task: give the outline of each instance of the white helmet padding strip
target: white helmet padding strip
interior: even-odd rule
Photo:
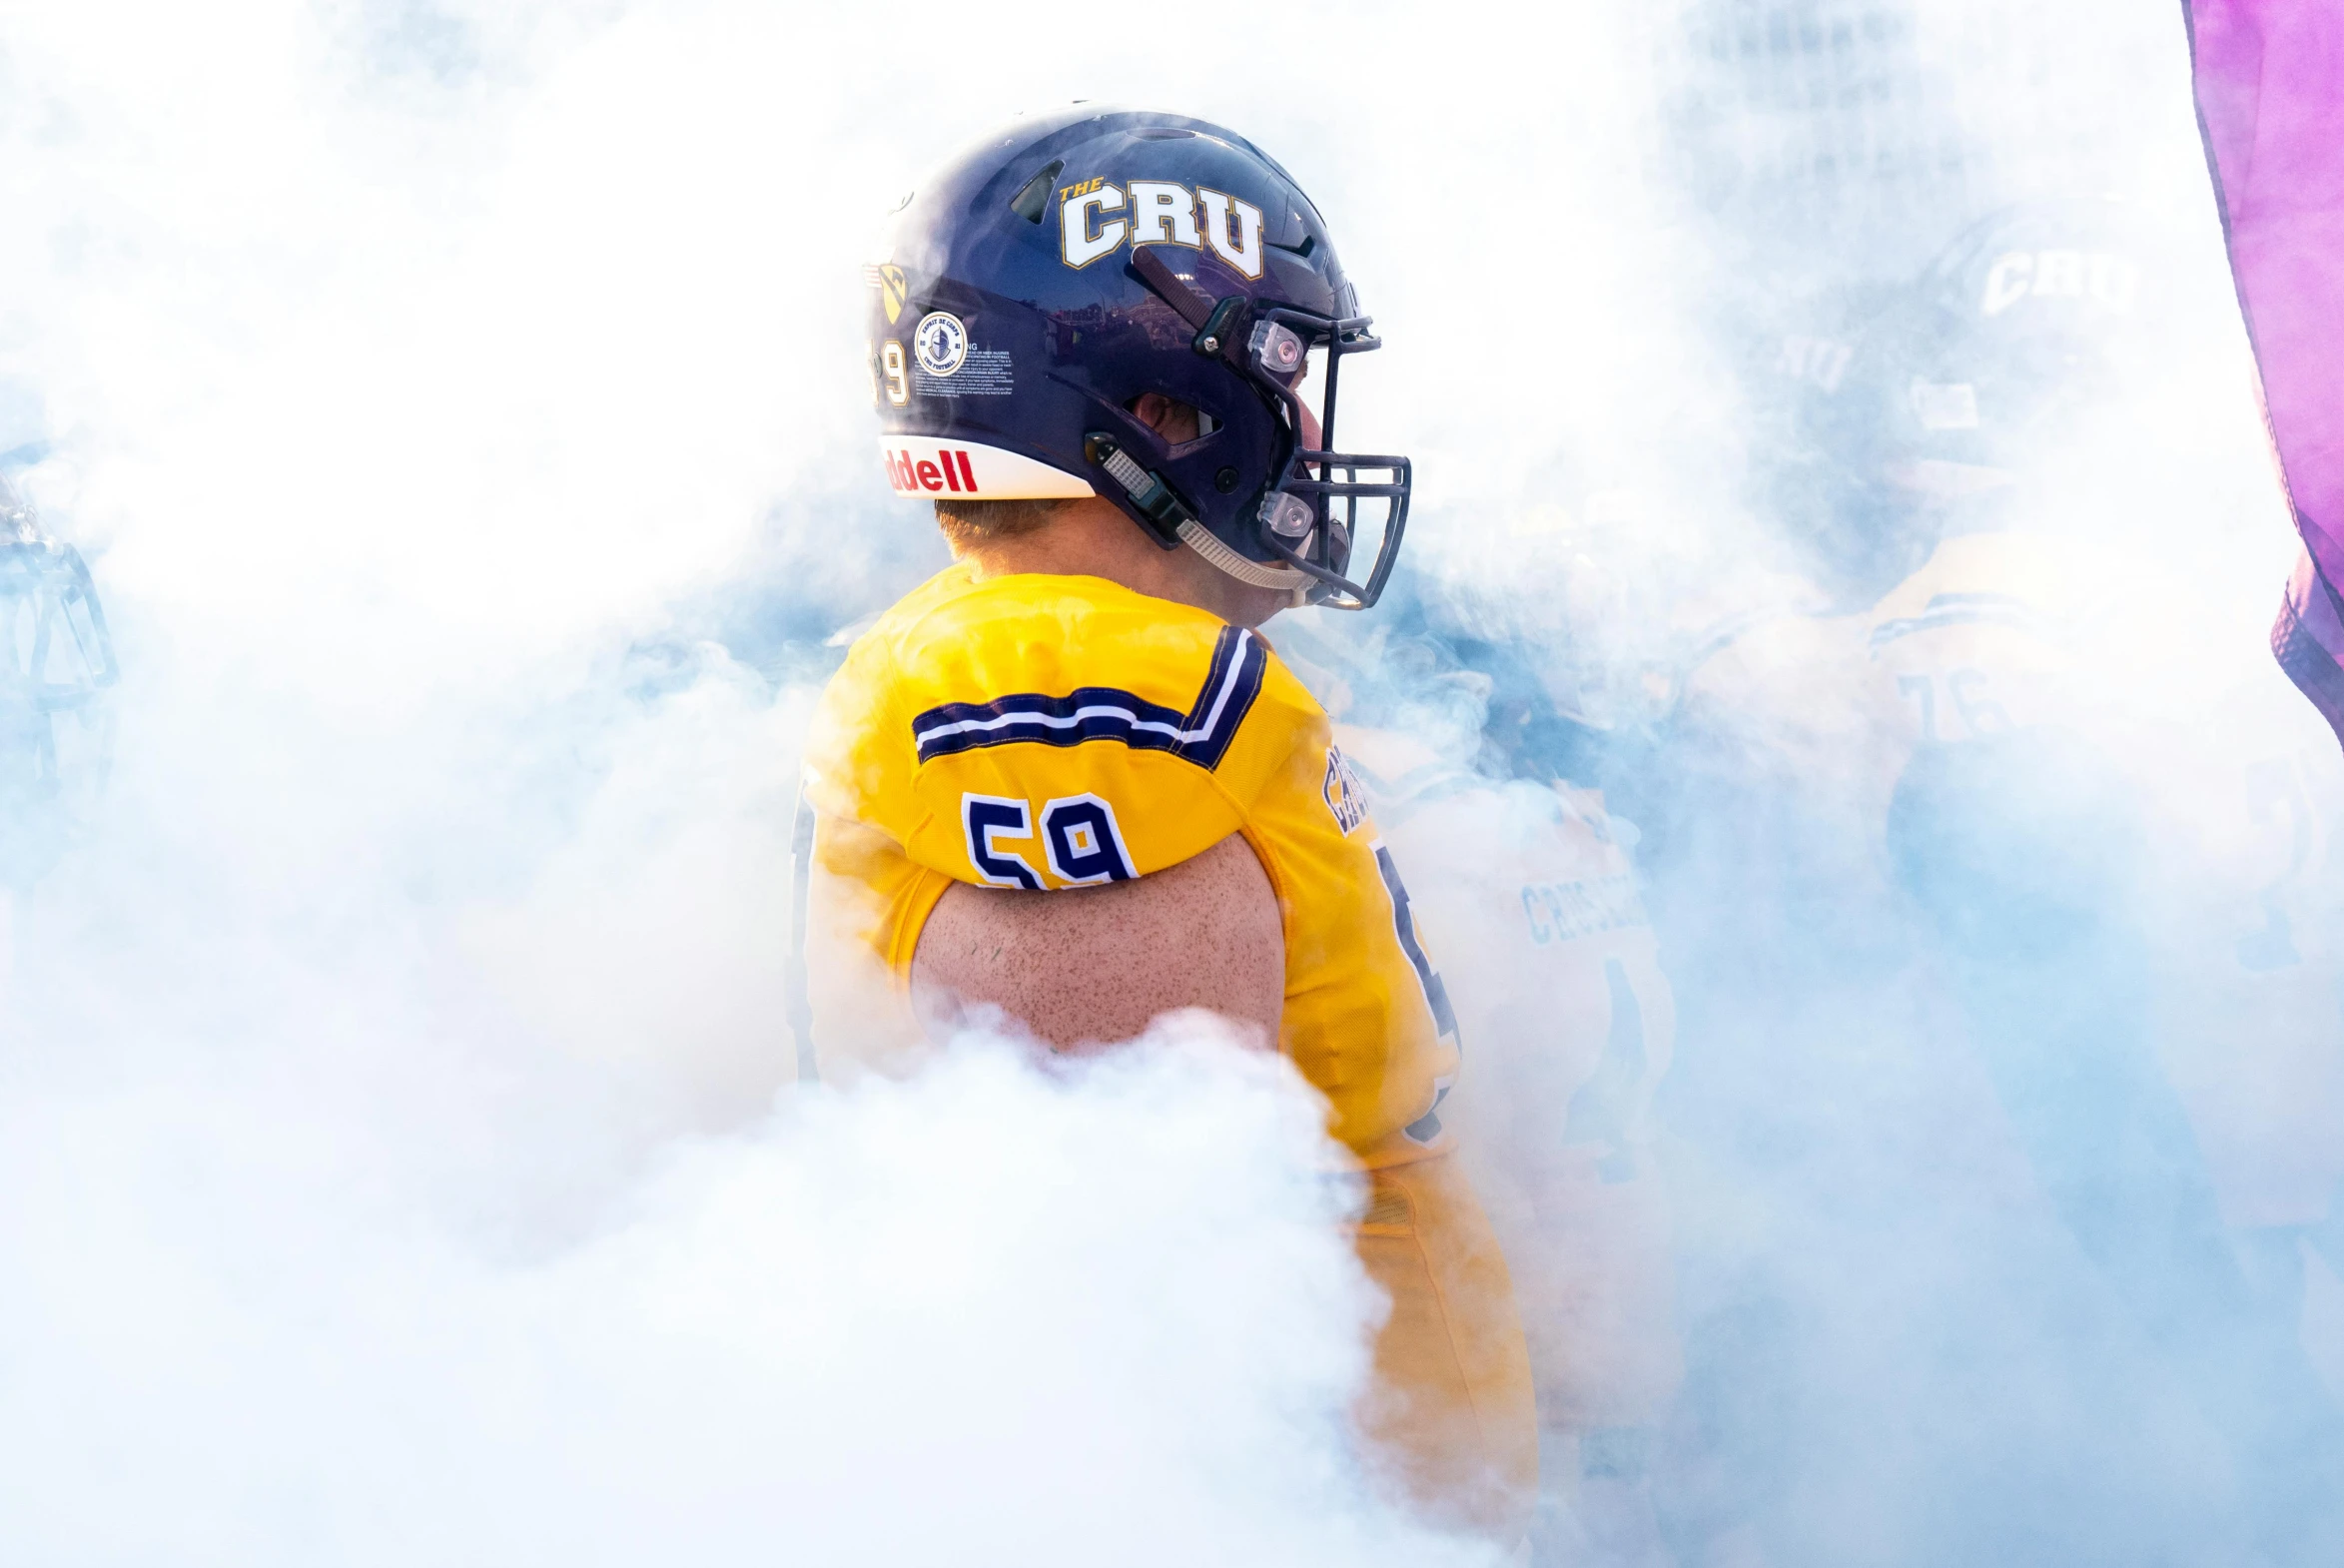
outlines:
[[[970,441],[915,435],[882,435],[883,458],[892,487],[899,496],[929,498],[945,495],[962,495],[982,499],[1081,498],[1097,493],[1086,479],[1017,453]]]
[[[1251,586],[1302,591],[1312,586],[1314,578],[1290,566],[1255,562],[1241,555],[1193,519],[1182,519],[1176,532],[1184,544],[1224,573]]]

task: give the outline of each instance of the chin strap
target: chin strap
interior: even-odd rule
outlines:
[[[1313,576],[1290,565],[1257,562],[1245,557],[1204,527],[1161,477],[1141,466],[1108,435],[1094,431],[1085,438],[1086,455],[1127,491],[1134,505],[1168,546],[1176,541],[1191,549],[1220,571],[1252,587],[1292,591],[1297,607],[1314,584]]]
[[[1295,595],[1294,606],[1300,606],[1315,580],[1307,574],[1288,566],[1255,562],[1239,554],[1190,517],[1179,522],[1177,534],[1181,542],[1219,570],[1237,580],[1253,587],[1289,590]]]

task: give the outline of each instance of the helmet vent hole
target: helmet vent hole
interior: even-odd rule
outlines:
[[[1196,133],[1188,129],[1173,127],[1153,127],[1138,129],[1131,133],[1136,139],[1156,141],[1192,138]]]
[[[1030,223],[1038,225],[1042,222],[1048,198],[1054,183],[1065,167],[1064,160],[1056,160],[1044,167],[1020,190],[1010,204],[1011,210]]]

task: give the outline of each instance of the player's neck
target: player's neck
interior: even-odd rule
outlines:
[[[1094,499],[1068,504],[1039,529],[1007,537],[953,542],[955,558],[972,567],[978,580],[1013,574],[1091,575],[1113,581],[1136,592],[1200,608],[1234,624],[1256,626],[1283,604],[1283,595],[1247,587],[1224,575],[1189,549],[1163,550],[1113,503]]]

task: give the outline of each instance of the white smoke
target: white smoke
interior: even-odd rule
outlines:
[[[1338,1224],[1352,1195],[1313,1162],[1318,1105],[1282,1064],[1175,1023],[1134,1050],[1047,1077],[1015,1050],[972,1038],[918,1080],[796,1102],[736,1134],[671,1143],[595,1218],[592,1237],[536,1257],[468,1241],[412,1202],[367,1126],[192,1075],[18,1097],[5,1116],[4,1328],[12,1347],[5,1460],[9,1553],[26,1561],[353,1562],[929,1561],[1480,1562],[1382,1515],[1339,1445],[1344,1403],[1359,1381],[1373,1304],[1360,1287]]]
[[[53,452],[26,476],[48,519],[96,560],[126,667],[109,803],[72,856],[12,908],[14,975],[0,999],[7,1198],[0,1200],[6,1556],[47,1562],[581,1561],[1469,1561],[1385,1506],[1343,1436],[1379,1307],[1340,1236],[1351,1191],[1325,1177],[1315,1105],[1286,1070],[1189,1027],[1119,1060],[1045,1073],[1013,1049],[972,1039],[916,1080],[825,1097],[797,1093],[780,997],[795,749],[810,693],[735,662],[677,602],[779,558],[825,630],[901,587],[928,525],[871,484],[856,292],[871,224],[919,170],[988,120],[1102,85],[1020,44],[923,64],[945,12],[896,19],[903,33],[749,7],[543,9],[257,5],[20,8],[0,35],[9,251],[0,356],[45,406]]]
[[[1348,1197],[1319,1181],[1308,1103],[1281,1069],[1176,1029],[1133,1057],[1050,1074],[975,1040],[914,1081],[801,1098],[781,1017],[788,820],[809,642],[885,601],[939,558],[924,516],[885,497],[872,457],[857,274],[881,215],[945,151],[1007,115],[1083,98],[1172,106],[1236,125],[1275,153],[1322,206],[1390,347],[1345,383],[1345,439],[1418,459],[1425,564],[1555,582],[1536,545],[1563,522],[1650,545],[1616,574],[1638,620],[1660,563],[1731,578],[1752,524],[1733,503],[1747,420],[1698,306],[1732,282],[1655,164],[1659,24],[1647,6],[1264,7],[1235,29],[1193,17],[1042,7],[392,3],[60,4],[0,14],[0,376],[37,392],[55,451],[24,476],[50,521],[92,554],[124,654],[113,789],[86,842],[13,908],[13,969],[0,972],[0,1556],[36,1562],[645,1560],[1437,1562],[1462,1550],[1414,1533],[1376,1498],[1339,1437],[1377,1305],[1326,1224]],[[2022,142],[2061,85],[2138,134],[2133,184],[2211,223],[2190,131],[2177,21],[2106,2],[2061,8],[2053,74],[2003,80],[1992,45],[2026,7],[1933,9],[1971,129]],[[2214,395],[2247,497],[2217,607],[2157,644],[2208,709],[2206,650],[2249,678],[2286,536],[2238,402]],[[764,589],[787,610],[769,663],[722,645]]]

